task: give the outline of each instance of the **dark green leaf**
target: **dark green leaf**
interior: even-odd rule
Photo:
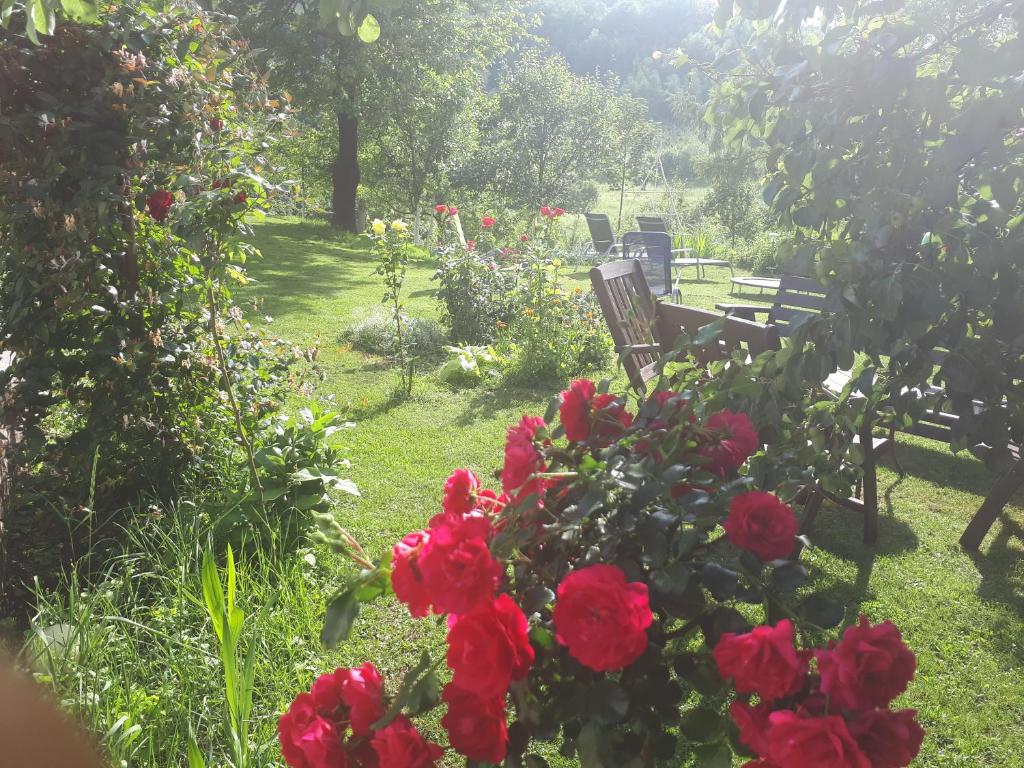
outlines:
[[[807,598],[801,606],[800,613],[805,620],[823,629],[829,629],[839,625],[843,620],[845,613],[844,607],[834,601],[819,594],[814,594]]]
[[[780,592],[793,592],[805,583],[808,575],[807,569],[801,564],[794,562],[787,562],[773,569],[771,575],[771,584],[773,589]]]
[[[321,634],[321,643],[328,649],[336,647],[338,643],[348,639],[350,634],[353,624],[359,613],[359,603],[354,592],[350,590],[346,590],[331,601],[327,609]]]
[[[708,562],[702,568],[700,573],[701,581],[716,600],[723,601],[729,599],[735,594],[739,576],[734,572],[714,562]]]

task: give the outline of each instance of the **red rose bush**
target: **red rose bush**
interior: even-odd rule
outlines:
[[[374,570],[366,570],[331,601],[323,637],[330,644],[346,637],[361,602],[392,592],[414,618],[443,617],[447,650],[442,661],[425,656],[397,685],[387,685],[372,664],[323,676],[294,702],[280,720],[282,754],[293,768],[340,766],[420,767],[439,764],[443,750],[434,740],[477,764],[545,765],[530,745],[555,740],[564,755],[594,766],[652,765],[690,751],[704,755],[741,753],[750,768],[900,768],[912,762],[925,736],[914,711],[892,706],[914,676],[915,660],[895,625],[861,620],[837,638],[826,631],[841,623],[844,614],[821,593],[792,598],[805,581],[796,515],[789,505],[742,473],[752,456],[764,450],[757,428],[745,414],[701,398],[699,389],[657,391],[633,404],[587,380],[576,380],[554,401],[545,418],[526,415],[507,431],[503,466],[494,474],[495,487],[471,470],[458,468],[444,483],[441,508],[424,529],[406,534]],[[421,734],[411,719],[438,706],[441,734]]]

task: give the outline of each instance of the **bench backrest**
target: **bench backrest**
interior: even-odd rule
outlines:
[[[590,272],[591,282],[614,343],[616,351],[621,354],[629,346],[634,351],[624,359],[623,363],[631,383],[636,387],[647,380],[641,373],[646,369],[652,369],[660,354],[660,348],[654,335],[655,315],[655,301],[646,281],[641,264],[636,259],[613,261],[593,268]]]
[[[680,331],[693,338],[701,328],[723,318],[718,314],[680,305],[654,301],[639,260],[622,260],[594,267],[590,272],[593,287],[618,353],[631,349],[631,353],[623,361],[632,387],[642,390],[647,382],[658,375],[657,364],[660,356],[673,350]],[[778,349],[780,344],[778,330],[772,326],[727,316],[723,332],[711,345],[695,351],[698,361],[704,364],[731,356],[733,350],[744,349],[753,357],[769,349]]]
[[[788,337],[795,329],[795,325],[807,317],[826,311],[842,312],[841,304],[829,298],[826,289],[815,279],[796,275],[788,274],[782,276],[768,316],[767,323],[776,326],[781,337]]]

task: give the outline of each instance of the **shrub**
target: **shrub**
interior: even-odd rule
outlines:
[[[914,678],[915,658],[890,622],[871,625],[864,617],[834,644],[824,631],[840,623],[844,611],[817,593],[795,606],[791,596],[806,579],[793,509],[741,472],[763,443],[746,414],[713,407],[716,390],[692,368],[674,384],[634,403],[584,380],[574,381],[543,417],[525,416],[507,432],[500,492],[485,488],[472,470],[458,469],[446,480],[441,511],[424,530],[408,534],[376,569],[362,572],[330,603],[323,637],[332,644],[348,635],[361,603],[392,591],[414,617],[449,613],[446,662],[452,678],[442,687],[428,652],[397,686],[386,684],[371,663],[321,676],[312,699],[301,693],[281,722],[282,750],[288,764],[301,767],[305,749],[343,753],[353,765],[370,765],[359,749],[382,753],[400,732],[422,766],[435,766],[441,751],[420,736],[409,718],[447,704],[442,722],[452,749],[474,762],[544,765],[543,758],[530,752],[532,742],[561,739],[561,753],[587,766],[652,765],[694,755],[703,764],[729,765],[734,751],[780,766],[825,765],[908,766],[924,738],[912,710],[893,711],[890,706]],[[326,701],[317,692],[340,683],[341,695]],[[793,751],[802,742],[814,757]]]
[[[497,338],[502,328],[511,322],[517,310],[517,296],[514,289],[517,283],[517,268],[507,260],[499,258],[501,253],[470,251],[454,245],[441,251],[439,267],[433,278],[439,282],[437,296],[442,305],[442,318],[449,331],[451,341],[462,344],[489,344]]]
[[[256,252],[247,243],[247,215],[265,200],[267,191],[252,161],[265,144],[266,129],[287,107],[266,118],[271,100],[229,18],[185,6],[143,13],[132,3],[105,11],[95,24],[62,23],[36,45],[4,23],[0,37],[0,225],[0,346],[15,353],[12,366],[0,372],[0,392],[5,418],[23,436],[6,455],[17,478],[15,503],[29,527],[15,534],[38,540],[20,551],[60,552],[69,531],[85,531],[90,520],[112,532],[115,513],[134,506],[140,494],[155,492],[166,498],[190,474],[216,469],[238,447],[251,454],[248,433],[260,418],[232,387],[239,374],[253,383],[262,378],[258,349],[224,336],[229,281],[245,281],[240,264]],[[29,5],[14,12],[44,12],[43,4]],[[27,573],[54,572],[50,563]]]
[[[390,357],[397,354],[397,350],[392,320],[377,312],[359,321],[343,333],[343,338],[350,342],[354,348],[367,353]],[[429,357],[437,354],[445,342],[445,334],[432,319],[403,316],[403,331],[410,354],[419,357]]]
[[[518,302],[519,310],[498,345],[502,355],[508,359],[505,376],[509,382],[530,383],[541,381],[562,381],[603,367],[609,361],[611,345],[599,306],[593,293],[579,288],[567,289],[562,280],[560,260],[534,254],[523,263]]]
[[[501,361],[491,347],[467,345],[468,346],[446,346],[445,350],[449,353],[449,359],[440,370],[438,375],[441,380],[453,385],[473,386],[490,377],[497,377],[500,373]]]

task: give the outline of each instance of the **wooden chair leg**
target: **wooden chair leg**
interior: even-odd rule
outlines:
[[[862,470],[863,484],[863,510],[864,520],[863,539],[865,544],[872,545],[877,542],[878,534],[878,519],[877,458],[873,447],[872,426],[872,418],[866,414],[861,429],[860,436],[864,459]]]
[[[799,530],[801,534],[811,533],[814,523],[823,503],[824,497],[815,487],[809,493],[809,497],[804,505],[804,513]]]
[[[964,549],[972,552],[977,551],[991,526],[1010,499],[1013,494],[1024,482],[1024,460],[1019,460],[995,484],[979,509],[971,520],[961,537],[959,541]]]

